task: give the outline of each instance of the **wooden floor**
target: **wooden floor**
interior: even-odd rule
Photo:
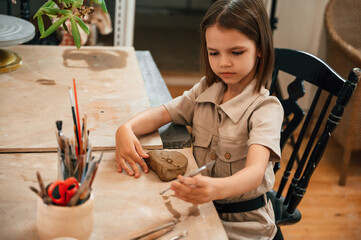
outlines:
[[[336,239],[361,239],[361,152],[354,152],[349,169],[349,174],[347,180],[346,186],[340,186],[338,183],[343,149],[331,138],[323,157],[312,177],[308,188],[305,195],[298,208],[302,215],[302,220],[294,225],[281,227],[285,239],[316,239]],[[283,169],[286,164],[284,163],[280,172],[277,172],[275,188],[276,190],[283,173]],[[288,144],[283,151],[283,154],[289,154],[291,148]]]
[[[339,173],[341,166],[341,160],[343,152],[342,148],[331,137],[323,158],[315,171],[305,195],[298,208],[302,215],[302,220],[294,225],[286,226],[281,228],[285,239],[300,240],[316,240],[361,239],[361,152],[354,152],[351,161],[346,186],[342,186],[338,185]],[[189,86],[183,86],[167,85],[173,97],[181,95],[183,91],[189,89]],[[285,163],[281,163],[283,168],[277,173],[275,189],[278,185],[284,169]],[[291,150],[290,146],[286,145],[282,154],[289,154]]]

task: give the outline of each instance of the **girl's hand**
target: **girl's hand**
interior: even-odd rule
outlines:
[[[217,179],[199,175],[192,177],[188,177],[178,176],[179,181],[173,181],[171,185],[171,189],[175,192],[176,197],[188,202],[195,204],[201,204],[209,202],[216,199],[221,199],[220,192],[221,194],[221,188],[218,186]]]
[[[129,176],[133,176],[137,178],[140,176],[140,170],[138,164],[142,167],[143,171],[147,173],[148,171],[148,167],[143,158],[147,158],[149,157],[144,151],[139,141],[131,129],[131,128],[126,125],[121,125],[118,129],[116,133],[116,159],[118,170],[118,172],[122,172],[122,170],[125,170]]]

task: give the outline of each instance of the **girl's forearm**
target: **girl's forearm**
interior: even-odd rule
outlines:
[[[172,121],[167,109],[163,106],[159,106],[161,107],[152,108],[138,114],[123,124],[123,127],[127,127],[131,129],[136,136],[137,136],[145,134],[150,133],[156,130],[160,127]]]
[[[256,169],[252,165],[252,167],[245,168],[233,175],[228,177],[222,178],[217,178],[215,183],[217,187],[219,194],[218,199],[222,199],[230,197],[238,196],[253,190],[257,188],[261,184],[263,177],[264,171],[263,173]]]

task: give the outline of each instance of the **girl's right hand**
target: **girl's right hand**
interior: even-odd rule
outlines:
[[[119,127],[116,132],[116,163],[117,161],[118,172],[122,172],[122,170],[125,170],[129,176],[133,176],[137,179],[140,175],[140,169],[138,163],[146,174],[148,171],[148,167],[146,163],[143,159],[149,157],[144,151],[139,141],[135,135],[130,127],[125,124]]]

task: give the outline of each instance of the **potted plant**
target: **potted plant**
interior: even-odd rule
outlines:
[[[39,31],[41,35],[40,38],[44,38],[50,35],[57,29],[62,26],[69,34],[69,30],[65,23],[66,21],[70,21],[71,25],[71,31],[75,44],[78,49],[81,47],[81,41],[79,31],[79,27],[83,29],[83,31],[89,35],[90,32],[87,26],[83,20],[85,16],[94,12],[93,3],[98,4],[104,12],[107,12],[107,8],[104,0],[90,0],[90,3],[86,4],[85,5],[84,0],[48,0],[45,4],[40,7],[34,16],[34,19],[37,18],[38,25]],[[51,18],[58,18],[49,28],[45,29],[43,19],[44,16],[47,16]]]

